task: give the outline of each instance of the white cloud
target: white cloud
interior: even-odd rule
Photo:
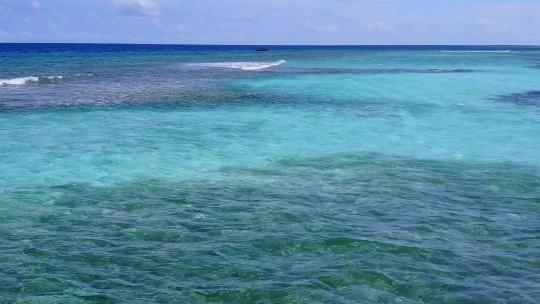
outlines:
[[[495,22],[493,20],[485,18],[478,18],[477,21],[481,24],[487,26],[495,24]]]
[[[397,29],[393,26],[389,24],[379,21],[375,21],[377,22],[366,23],[361,27],[364,29],[370,31],[387,34],[393,34],[397,32]]]
[[[187,31],[188,28],[186,28],[188,27],[182,24],[178,24],[180,25],[176,25],[175,27],[178,32],[182,32],[182,33]]]
[[[24,13],[24,14],[39,11],[41,7],[41,4],[39,0],[11,1],[4,1],[0,0],[0,15],[7,15],[15,13],[17,14]]]
[[[31,4],[32,9],[36,10],[40,10],[40,2],[36,0],[32,0],[34,1],[31,1],[30,6]]]
[[[154,0],[107,0],[113,3],[121,8],[121,12],[122,14],[138,16],[155,17],[160,16],[160,8],[158,3]]]
[[[5,14],[6,16],[9,12],[8,7],[4,5],[4,7],[1,3],[0,5],[0,16],[1,16]]]
[[[317,33],[323,35],[328,35],[336,33],[337,31],[335,27],[330,25],[323,25],[311,23],[310,21],[305,21],[304,24],[308,29],[312,30]]]
[[[2,30],[0,30],[0,42],[5,42],[8,38],[10,35],[10,34]]]

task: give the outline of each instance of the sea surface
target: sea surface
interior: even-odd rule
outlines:
[[[496,46],[269,46],[269,52],[255,52],[256,46],[123,45],[75,44],[0,44],[0,303],[434,303],[540,303],[540,47]]]

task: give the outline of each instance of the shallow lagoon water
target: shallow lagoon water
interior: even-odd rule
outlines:
[[[484,47],[278,47],[265,54],[255,53],[252,47],[70,45],[1,45],[0,79],[38,77],[38,81],[0,86],[0,303],[526,303],[536,303],[540,298],[540,110],[538,104],[540,48]],[[281,59],[286,63],[248,71],[223,64],[234,62],[276,63]]]

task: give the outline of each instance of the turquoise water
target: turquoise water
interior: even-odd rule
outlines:
[[[266,53],[255,53],[252,47],[66,45],[4,45],[0,47],[0,303],[536,303],[540,302],[540,52],[540,48],[490,47],[277,47]]]

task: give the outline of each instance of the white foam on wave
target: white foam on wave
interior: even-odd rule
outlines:
[[[194,66],[203,67],[223,68],[238,69],[246,71],[252,71],[264,69],[271,67],[280,65],[286,62],[285,60],[281,60],[273,62],[226,62],[204,63],[199,63],[193,64]]]
[[[63,76],[44,76],[40,78],[51,80],[59,80],[63,79]]]
[[[27,77],[23,77],[8,79],[0,79],[0,85],[22,85],[34,82],[39,82],[39,77],[31,76]]]
[[[59,80],[63,79],[63,76],[44,76],[40,77],[34,76],[29,76],[27,77],[22,77],[7,79],[0,79],[0,85],[23,85],[33,83],[37,83],[44,80],[46,81],[50,81]]]
[[[508,50],[443,50],[440,52],[447,53],[509,53],[512,51]]]

